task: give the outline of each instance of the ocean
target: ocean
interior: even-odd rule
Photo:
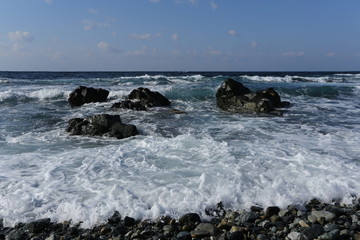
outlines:
[[[247,209],[254,205],[265,207],[273,205],[284,207],[290,204],[303,204],[313,198],[328,202],[335,200],[349,203],[360,195],[360,72],[0,72],[0,217],[7,226],[47,217],[59,222],[71,219],[73,223],[82,222],[82,227],[90,227],[103,222],[117,210],[121,215],[141,219],[155,219],[160,216],[168,215],[176,218],[185,213],[196,212],[205,218],[204,209],[213,207],[221,201],[226,208]],[[233,114],[221,111],[216,105],[215,93],[222,82],[229,77],[240,82],[253,91],[272,87],[278,92],[282,100],[291,102],[290,107],[283,110],[282,115],[248,113],[244,114]],[[140,134],[134,137],[119,140],[114,138],[98,137],[70,136],[66,131],[67,121],[76,117],[85,117],[102,113],[119,114],[123,122],[136,125]],[[171,101],[171,107],[187,114],[172,114],[169,108],[152,108],[145,111],[110,109],[113,103],[123,100],[134,88],[145,87],[161,93]],[[67,100],[69,93],[80,85],[110,90],[108,102],[86,104],[80,107],[70,107]]]

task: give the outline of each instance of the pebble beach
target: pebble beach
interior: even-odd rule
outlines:
[[[358,199],[352,204],[324,203],[314,199],[302,206],[291,205],[284,209],[275,206],[271,206],[264,209],[258,206],[253,206],[249,209],[236,211],[224,209],[222,203],[218,203],[216,207],[205,210],[206,220],[201,218],[197,213],[188,213],[176,219],[166,216],[161,217],[156,220],[141,220],[126,216],[121,216],[117,211],[105,222],[88,229],[81,228],[79,224],[73,225],[71,220],[56,224],[47,218],[27,223],[19,223],[12,227],[4,227],[1,222],[0,229],[0,239],[13,240],[95,240],[99,239],[110,240],[138,240],[142,239],[151,240],[163,240],[167,239],[178,240],[189,240],[193,239],[206,240],[278,240],[282,239],[295,240],[325,239],[329,240],[344,239],[360,239],[360,204]]]

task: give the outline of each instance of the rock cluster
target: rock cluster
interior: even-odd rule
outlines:
[[[11,228],[4,227],[0,220],[0,239],[15,240],[65,240],[70,239],[83,240],[95,240],[99,239],[114,240],[124,239],[131,240],[147,239],[152,240],[158,239],[163,240],[167,239],[180,240],[208,240],[212,239],[217,240],[278,240],[282,239],[293,240],[328,239],[326,240],[349,239],[360,240],[360,206],[358,202],[352,205],[327,204],[314,200],[302,207],[288,206],[285,210],[274,206],[264,209],[255,206],[248,210],[237,211],[225,210],[221,203],[214,209],[209,209],[204,212],[212,216],[211,220],[203,221],[197,213],[189,213],[182,216],[178,219],[173,219],[169,217],[162,217],[156,221],[145,220],[139,221],[127,216],[123,218],[117,211],[107,222],[89,229],[82,229],[67,222],[61,223],[54,223],[47,219],[42,219],[26,224],[20,223]]]
[[[102,136],[113,137],[120,139],[137,135],[138,133],[136,126],[129,124],[124,124],[122,123],[119,115],[100,114],[86,118],[75,118],[68,121],[68,126],[66,130],[72,135]],[[154,92],[146,88],[139,88],[132,91],[129,95],[127,100],[114,104],[111,108],[125,108],[135,110],[146,110],[147,107],[168,106],[170,105],[170,101],[158,92]],[[80,106],[86,103],[97,102],[102,102],[106,101],[109,94],[109,91],[100,88],[98,89],[82,86],[80,86],[72,91],[69,96],[68,101],[71,106]]]
[[[246,87],[241,83],[229,78],[223,82],[217,91],[216,96],[217,106],[222,110],[234,113],[247,112],[255,112],[268,113],[274,111],[276,108],[280,108],[289,106],[289,102],[282,102],[278,93],[274,89],[270,88],[256,92],[252,92]]]
[[[137,89],[135,89],[128,95],[127,100],[116,103],[111,107],[114,108],[122,108],[135,110],[139,111],[140,110],[146,110],[147,108],[156,107],[163,107],[170,106],[170,101],[164,96],[158,92],[156,92],[152,91],[147,88],[143,88],[141,87]]]
[[[100,114],[96,115],[86,118],[75,118],[68,121],[68,125],[67,130],[71,135],[79,135],[96,136],[100,136],[115,137],[119,139],[125,138],[137,135],[138,133],[136,126],[129,124],[124,124],[122,123],[119,115]]]

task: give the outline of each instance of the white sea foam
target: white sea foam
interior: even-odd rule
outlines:
[[[251,76],[246,75],[241,77],[243,77],[243,78],[258,82],[278,82],[282,83],[299,82],[313,82],[317,83],[338,82],[342,82],[345,80],[344,79],[338,76],[300,76],[292,75],[294,76],[287,75],[283,77],[277,76],[261,76],[257,75]]]
[[[0,184],[3,191],[3,196],[0,201],[0,215],[4,216],[6,225],[21,221],[28,221],[36,218],[49,217],[56,222],[71,219],[75,222],[84,221],[83,227],[87,227],[106,220],[116,209],[123,214],[138,218],[156,218],[164,214],[175,216],[191,211],[200,212],[222,200],[228,207],[239,208],[247,208],[256,203],[264,206],[277,205],[284,207],[288,204],[301,203],[315,196],[328,202],[335,198],[350,199],[351,194],[360,191],[360,184],[356,181],[360,176],[356,163],[345,161],[354,157],[356,153],[351,144],[360,140],[356,133],[344,135],[342,131],[324,135],[314,132],[314,127],[306,125],[292,131],[281,130],[277,133],[260,126],[267,123],[261,119],[245,120],[240,123],[218,126],[218,131],[243,135],[240,139],[217,134],[215,139],[206,132],[217,132],[210,128],[199,135],[185,134],[169,139],[159,136],[141,136],[122,141],[110,140],[105,146],[101,139],[93,139],[94,145],[90,148],[86,146],[88,140],[82,138],[50,133],[52,140],[61,141],[59,148],[65,148],[68,150],[51,153],[45,149],[32,153],[21,153],[7,156],[3,169],[0,174],[3,180]],[[28,133],[25,138],[17,138],[12,144],[33,142],[40,141],[39,134]],[[350,149],[335,150],[340,143]],[[263,137],[255,139],[249,132]],[[52,142],[46,136],[44,142]]]
[[[270,82],[292,82],[293,80],[291,76],[280,77],[272,76],[260,76],[256,75],[252,76],[246,75],[241,77],[248,79],[252,81]]]
[[[41,100],[45,100],[59,98],[65,98],[69,95],[70,91],[65,91],[62,89],[50,88],[46,88],[48,89],[13,89],[7,90],[0,92],[0,101],[16,100],[20,100],[28,98],[31,98]]]
[[[71,92],[64,91],[63,89],[49,88],[44,88],[46,89],[41,89],[33,91],[27,94],[26,95],[31,98],[37,98],[35,99],[45,100],[50,99],[63,97],[66,98],[69,94]]]

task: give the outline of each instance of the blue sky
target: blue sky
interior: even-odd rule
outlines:
[[[360,0],[164,0],[0,0],[0,71],[12,70],[79,71],[317,71],[360,70]]]

